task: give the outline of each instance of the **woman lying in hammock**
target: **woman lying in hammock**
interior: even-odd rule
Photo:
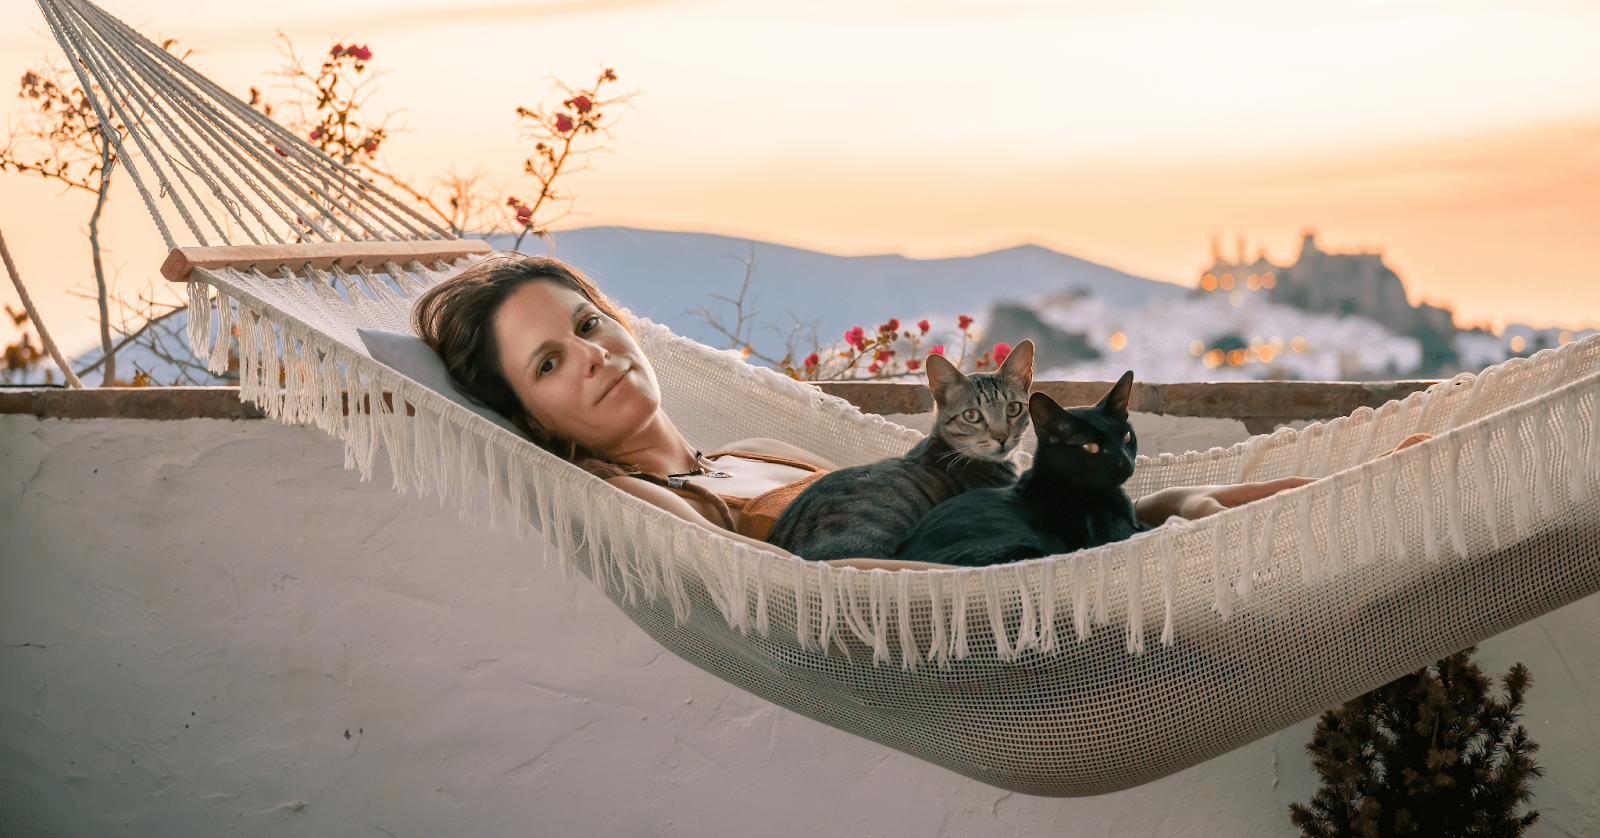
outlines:
[[[554,259],[490,257],[426,292],[413,310],[419,336],[439,354],[458,389],[505,416],[540,446],[590,471],[620,489],[687,520],[726,531],[725,535],[762,549],[785,553],[741,530],[741,519],[760,516],[769,521],[800,491],[797,485],[819,471],[838,468],[824,458],[776,439],[748,439],[726,444],[725,452],[704,456],[685,440],[662,409],[660,391],[652,367],[616,309],[582,273]],[[1173,515],[1195,519],[1311,482],[1302,477],[1228,486],[1173,487],[1139,498],[1135,508],[1141,521],[1155,526]],[[864,569],[932,568],[938,565],[898,560],[850,559],[832,562]]]

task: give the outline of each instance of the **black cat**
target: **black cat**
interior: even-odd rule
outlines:
[[[1012,487],[974,489],[939,504],[918,521],[896,547],[895,558],[965,566],[986,566],[1063,553],[1125,539],[1141,529],[1133,505],[1120,486],[1133,474],[1137,440],[1127,415],[1134,373],[1128,371],[1096,406],[1063,409],[1043,393],[1032,393],[1028,407],[1039,442],[1033,465]]]

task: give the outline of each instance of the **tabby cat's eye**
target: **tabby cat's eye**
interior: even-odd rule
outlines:
[[[981,419],[981,414],[979,410],[973,408],[969,408],[962,413],[961,415],[964,420],[970,423],[976,423]]]
[[[1007,416],[1013,418],[1021,414],[1023,410],[1023,404],[1020,402],[1010,402],[1007,407]]]
[[[1131,432],[1129,432],[1124,434],[1123,442],[1126,443],[1131,440]]]
[[[1091,454],[1098,453],[1100,447],[1095,443],[1084,443],[1082,446],[1085,451]]]

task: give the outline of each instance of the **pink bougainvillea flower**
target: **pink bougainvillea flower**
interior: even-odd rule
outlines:
[[[586,96],[580,95],[575,97],[571,100],[571,104],[578,113],[583,114],[588,114],[593,107],[593,102]]]
[[[602,74],[602,78],[607,81],[615,81],[617,78],[612,68],[606,68]]]
[[[885,332],[894,332],[898,330],[900,324],[897,318],[890,318],[887,322],[880,327],[880,331]]]
[[[330,51],[330,56],[334,58],[341,57],[345,52],[345,48],[339,44],[334,44]]]
[[[271,146],[278,155],[288,157],[287,153],[282,149],[275,145]]]
[[[322,126],[313,128],[309,135],[310,140],[315,141],[319,139],[324,135],[325,131]]]
[[[874,355],[874,362],[882,362],[886,361],[896,353],[891,349],[878,349]]]
[[[372,53],[368,46],[353,46],[346,49],[347,54],[361,61],[367,61],[371,59]]]
[[[519,206],[520,202],[514,197],[508,197],[506,202],[506,206],[515,208]]]
[[[1005,358],[1011,353],[1011,345],[1004,343],[996,343],[993,350],[993,354],[994,360],[997,365],[1004,363]]]
[[[362,144],[362,148],[369,153],[373,153],[377,150],[379,143],[377,138],[369,138]]]
[[[860,351],[865,351],[866,346],[865,335],[863,327],[857,326],[845,332],[845,338],[846,342]]]
[[[917,324],[922,334],[928,333],[931,327],[929,322],[927,319],[923,319]]]
[[[929,353],[931,355],[945,355],[945,347],[942,345],[936,345],[930,348]]]
[[[879,372],[879,365],[875,362],[867,366],[867,373],[875,374]]]
[[[920,369],[921,363],[920,361],[914,359],[905,361],[908,370],[914,372]]]
[[[966,315],[960,315],[958,318],[958,328],[964,331],[972,324],[973,320],[974,319]]]
[[[572,131],[574,127],[574,123],[568,115],[564,114],[557,114],[554,119],[554,125],[559,133],[564,133]]]
[[[820,360],[818,353],[813,352],[805,359],[804,364],[808,368],[817,366]]]

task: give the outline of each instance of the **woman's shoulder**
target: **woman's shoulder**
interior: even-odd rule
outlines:
[[[766,438],[751,438],[728,443],[720,448],[726,451],[741,451],[765,456],[778,457],[801,461],[825,470],[836,470],[838,466],[826,459],[802,448],[776,439]]]

